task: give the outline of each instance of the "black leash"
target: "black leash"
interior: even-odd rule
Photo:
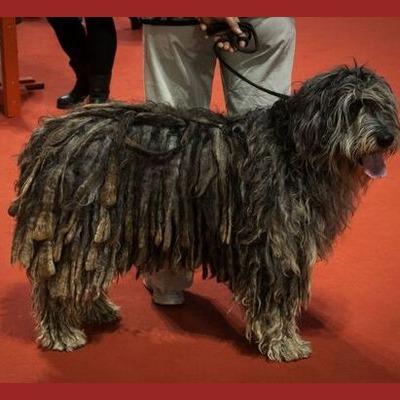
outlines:
[[[208,36],[213,36],[218,33],[224,36],[214,44],[214,51],[220,63],[232,73],[254,87],[271,95],[275,96],[282,99],[286,99],[290,97],[288,95],[273,91],[257,84],[253,82],[241,74],[228,64],[223,58],[221,54],[223,50],[218,47],[218,43],[227,41],[238,51],[245,53],[255,53],[258,49],[258,37],[254,28],[250,23],[243,22],[239,22],[239,26],[245,35],[242,37],[234,34],[226,23],[219,23],[213,24],[208,27],[206,32]],[[242,47],[238,44],[242,41],[246,44]]]

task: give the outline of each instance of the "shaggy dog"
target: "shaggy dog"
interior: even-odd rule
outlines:
[[[296,319],[309,300],[312,269],[318,259],[325,259],[331,250],[336,237],[344,230],[371,178],[384,176],[386,172],[384,158],[397,150],[399,127],[395,97],[386,81],[367,68],[342,66],[318,75],[304,83],[300,89],[288,98],[279,100],[270,108],[258,108],[234,119],[203,109],[180,110],[159,104],[125,104],[116,102],[79,108],[65,115],[44,120],[34,133],[19,157],[20,176],[16,186],[17,195],[8,212],[16,219],[11,261],[23,263],[32,286],[33,311],[38,322],[38,343],[46,349],[70,351],[86,344],[86,337],[82,327],[86,323],[107,323],[119,319],[118,308],[108,299],[107,292],[113,280],[136,266],[138,275],[159,270],[168,264],[171,270],[192,271],[201,266],[204,278],[211,277],[227,284],[234,297],[245,309],[247,338],[256,342],[261,353],[271,360],[288,361],[309,357],[310,345],[299,337]]]

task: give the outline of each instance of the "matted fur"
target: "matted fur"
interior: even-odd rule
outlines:
[[[395,97],[385,80],[366,68],[344,66],[316,76],[286,100],[279,100],[269,109],[257,108],[239,118],[231,119],[207,110],[181,110],[158,104],[134,104],[112,103],[82,107],[62,116],[45,119],[32,136],[19,158],[20,176],[16,186],[18,195],[8,211],[16,220],[11,261],[22,263],[32,284],[33,309],[38,322],[38,341],[43,348],[69,351],[87,343],[82,324],[110,322],[118,319],[118,308],[107,298],[107,290],[117,276],[127,273],[135,265],[138,274],[155,271],[168,264],[172,270],[194,270],[201,265],[204,277],[214,277],[220,282],[226,282],[236,300],[245,308],[247,336],[258,344],[259,350],[271,360],[287,361],[308,357],[311,351],[309,345],[298,336],[296,318],[309,299],[312,268],[317,260],[327,258],[337,235],[344,230],[370,177],[384,175],[383,157],[395,153],[398,145],[398,118]]]

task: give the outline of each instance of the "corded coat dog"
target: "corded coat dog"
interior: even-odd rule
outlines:
[[[213,277],[229,286],[235,300],[244,306],[246,321],[246,334],[270,360],[287,361],[309,357],[311,346],[298,335],[297,318],[309,301],[312,269],[318,259],[326,259],[337,237],[345,228],[371,178],[386,175],[385,158],[397,151],[399,127],[396,100],[387,82],[367,68],[342,66],[320,74],[307,81],[290,98],[278,100],[271,108],[258,108],[234,119],[203,109],[181,110],[158,104],[131,104],[115,103],[85,106],[62,116],[44,119],[19,156],[20,175],[16,185],[17,196],[8,211],[16,220],[12,251],[12,263],[21,262],[32,285],[33,310],[38,323],[38,341],[44,349],[72,351],[87,342],[83,327],[87,323],[109,323],[119,318],[118,308],[108,298],[107,291],[115,278],[136,267],[138,276],[168,267],[173,271],[203,269],[203,277]]]

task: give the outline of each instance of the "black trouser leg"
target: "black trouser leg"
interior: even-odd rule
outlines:
[[[74,87],[69,93],[57,99],[57,107],[62,109],[71,107],[83,101],[89,93],[89,61],[87,40],[85,28],[78,17],[47,17],[48,22],[52,27],[56,35],[60,45],[69,58],[69,63],[75,74],[76,80]]]
[[[85,20],[87,31],[87,39],[89,62],[89,103],[103,103],[108,101],[112,73],[117,47],[117,35],[113,18],[111,17],[87,17]]]

